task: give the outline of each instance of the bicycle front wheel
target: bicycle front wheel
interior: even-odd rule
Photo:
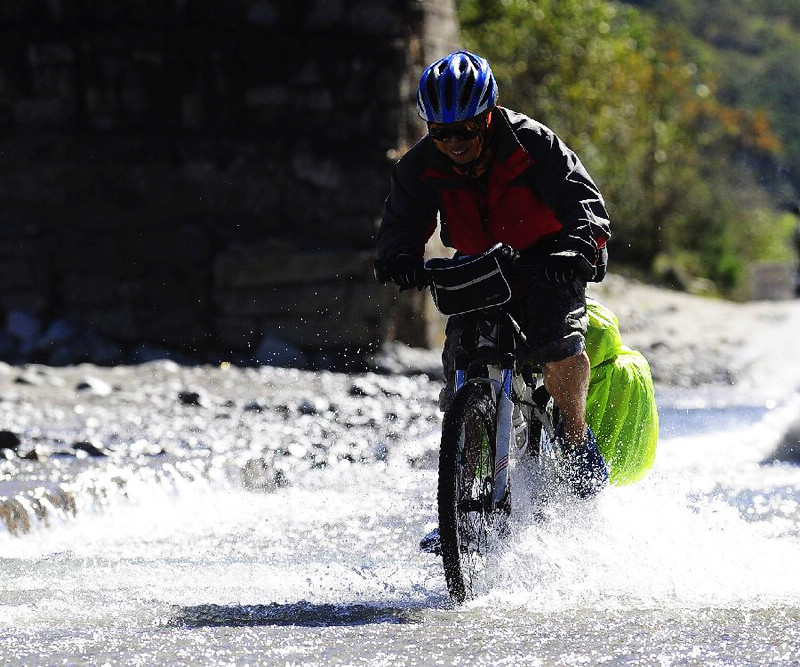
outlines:
[[[493,473],[495,454],[496,409],[487,387],[479,384],[466,384],[456,395],[444,418],[440,451],[438,491],[439,532],[446,581],[451,597],[459,603],[474,596],[485,572],[485,561],[493,520],[492,503]]]

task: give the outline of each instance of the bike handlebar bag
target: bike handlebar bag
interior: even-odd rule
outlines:
[[[444,258],[433,258],[424,263],[431,280],[431,291],[435,305],[440,312],[446,315],[455,315],[501,305],[511,299],[512,289],[503,271],[511,264],[507,247],[497,244],[480,255],[467,255],[450,259]]]

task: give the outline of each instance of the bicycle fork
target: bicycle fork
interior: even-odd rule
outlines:
[[[502,368],[497,399],[496,454],[494,468],[493,503],[496,507],[505,497],[508,486],[510,444],[514,435],[513,415],[514,405],[512,399],[512,385],[513,369]]]
[[[496,507],[505,498],[508,488],[510,447],[516,435],[513,420],[514,404],[512,398],[513,368],[503,368],[490,373],[490,381],[493,395],[496,405],[496,420],[495,453],[493,477],[492,505]],[[466,372],[462,370],[456,370],[455,377],[455,390],[456,392],[466,383]],[[500,370],[499,377],[497,371]]]

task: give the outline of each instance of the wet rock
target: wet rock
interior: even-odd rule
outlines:
[[[91,457],[106,457],[107,453],[99,446],[89,441],[81,441],[73,443],[72,448],[77,452],[84,452]]]
[[[88,377],[76,385],[76,391],[83,392],[89,392],[95,395],[102,396],[110,395],[113,391],[112,386],[98,378],[92,377]]]
[[[21,443],[21,440],[17,434],[8,430],[0,430],[0,451],[5,450],[10,451],[16,454]]]
[[[37,447],[35,447],[29,451],[22,457],[25,460],[41,462],[47,458],[45,454],[41,453]]]
[[[209,403],[208,399],[202,392],[188,389],[184,389],[178,392],[178,399],[181,404],[189,406],[204,407],[208,407]]]
[[[15,384],[24,385],[38,386],[42,384],[42,379],[38,376],[33,373],[27,372],[17,376],[14,381]]]

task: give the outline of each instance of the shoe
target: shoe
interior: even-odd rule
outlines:
[[[441,555],[441,544],[438,526],[428,533],[421,541],[419,545],[420,552],[421,551],[439,556]]]
[[[598,494],[609,482],[609,471],[606,463],[599,449],[594,435],[591,429],[587,426],[586,437],[582,446],[574,448],[566,446],[565,442],[563,422],[559,422],[556,431],[556,442],[563,463],[562,476],[569,485],[572,492],[580,498],[588,498]]]

